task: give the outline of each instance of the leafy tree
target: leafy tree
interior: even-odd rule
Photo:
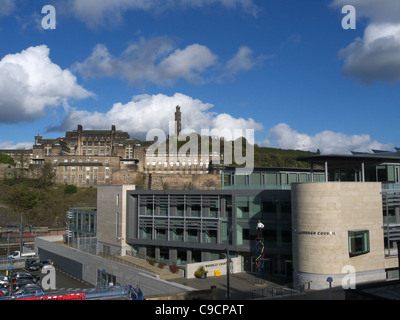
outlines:
[[[74,185],[65,185],[64,190],[64,194],[72,194],[77,193],[77,187]]]
[[[39,187],[45,188],[53,185],[54,183],[54,178],[55,174],[53,168],[53,167],[49,162],[45,162],[41,168],[41,172],[40,175],[37,180],[38,184],[38,188]]]
[[[36,192],[30,189],[22,184],[18,185],[15,185],[11,187],[7,197],[5,201],[8,206],[18,213],[23,211],[23,212],[32,210],[38,202],[38,196]]]
[[[6,154],[2,153],[0,153],[0,163],[7,164],[14,166],[16,165],[12,157]]]

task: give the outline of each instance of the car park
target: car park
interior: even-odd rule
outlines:
[[[25,269],[29,271],[35,271],[39,270],[40,266],[38,262],[34,259],[27,259],[25,263]]]

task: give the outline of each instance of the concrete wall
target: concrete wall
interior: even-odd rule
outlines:
[[[301,283],[312,281],[311,289],[324,289],[328,287],[327,277],[333,277],[332,286],[342,286],[342,279],[352,270],[356,272],[355,283],[386,280],[385,265],[382,205],[381,183],[324,182],[322,183],[306,183],[292,184],[292,226],[293,234],[292,238],[293,256],[294,282]],[[350,257],[348,249],[348,234],[349,230],[369,230],[370,244],[370,252],[359,256]]]
[[[144,295],[171,294],[182,292],[196,290],[177,283],[170,282],[156,278],[153,274],[149,273],[121,264],[110,261],[97,256],[82,252],[72,248],[52,242],[56,240],[62,241],[62,238],[39,237],[35,239],[35,246],[36,250],[40,255],[40,259],[52,259],[56,268],[77,276],[81,273],[81,279],[96,286],[97,278],[97,271],[105,270],[106,273],[114,275],[118,284],[126,285],[131,285],[135,287],[140,287]]]
[[[126,242],[126,190],[135,190],[135,185],[106,185],[97,187],[97,236],[99,244],[98,252],[105,252],[105,246],[109,248],[110,251],[105,253],[112,254],[120,253],[120,255],[125,255],[125,251],[131,248]]]
[[[208,261],[204,262],[194,263],[186,265],[185,278],[195,278],[194,273],[196,270],[203,266],[206,272],[208,271],[207,277],[214,276],[214,271],[218,270],[221,275],[226,275],[227,268],[226,265],[227,259],[222,259],[220,260]],[[241,256],[236,258],[231,258],[232,269],[232,273],[238,273],[242,272],[241,263]]]

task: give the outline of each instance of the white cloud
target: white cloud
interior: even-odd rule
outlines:
[[[345,75],[352,77],[361,82],[367,84],[378,82],[397,83],[400,79],[400,24],[378,24],[372,23],[366,28],[363,39],[358,38],[346,48],[340,51],[340,56],[344,58],[344,67],[343,71]]]
[[[217,56],[211,52],[211,50],[204,46],[197,44],[193,44],[182,50],[178,49],[176,50],[162,61],[159,63],[159,72],[162,79],[177,79],[181,77],[190,81],[196,81],[199,79],[199,75],[209,67],[215,65],[217,60]]]
[[[100,44],[95,47],[90,57],[81,63],[76,63],[73,68],[85,77],[120,77],[128,80],[132,83],[139,83],[150,82],[159,84],[172,82],[181,78],[192,81],[199,80],[203,71],[216,63],[217,58],[207,47],[196,44],[190,45],[183,49],[175,49],[170,39],[160,37],[148,40],[141,39],[138,43],[132,44],[117,57],[112,56],[105,45]]]
[[[368,134],[354,135],[350,135],[326,130],[311,136],[304,133],[300,133],[293,129],[287,124],[281,123],[271,128],[266,140],[259,143],[260,146],[271,147],[276,147],[284,149],[311,151],[315,152],[319,149],[324,154],[346,154],[352,151],[356,151],[369,152],[373,149],[382,150],[392,150],[395,145],[388,143],[381,143],[372,139]]]
[[[182,119],[182,130],[187,129],[191,129],[200,134],[202,129],[206,129],[211,130],[215,129],[221,132],[225,129],[229,129],[231,133],[235,129],[242,129],[245,136],[245,129],[261,130],[263,126],[252,119],[235,118],[227,114],[217,114],[211,110],[213,105],[199,100],[180,93],[177,93],[172,96],[168,96],[163,94],[151,95],[146,94],[142,95],[134,96],[132,100],[125,104],[119,103],[115,103],[110,110],[104,113],[83,111],[81,110],[71,109],[61,125],[50,129],[59,131],[70,130],[75,128],[77,124],[81,124],[87,129],[103,129],[108,127],[112,124],[116,125],[118,129],[126,131],[133,137],[141,139],[145,139],[147,133],[153,129],[161,129],[166,135],[175,133],[169,131],[169,122],[174,120],[175,109],[177,105],[181,105]]]
[[[19,53],[6,55],[0,62],[0,106],[1,115],[0,122],[7,123],[17,123],[23,121],[31,121],[44,116],[48,107],[57,107],[61,104],[72,98],[82,99],[88,97],[90,93],[77,84],[76,77],[68,70],[63,70],[57,65],[52,62],[49,57],[49,50],[47,46],[42,45],[35,47],[31,47]]]
[[[166,10],[179,10],[187,8],[199,8],[210,5],[217,4],[228,9],[240,9],[249,14],[256,15],[259,10],[258,6],[254,4],[253,0],[68,0],[66,5],[75,17],[85,23],[88,27],[92,28],[103,27],[107,25],[111,26],[115,26],[121,23],[123,19],[123,15],[130,10],[141,10],[153,13],[165,13]]]
[[[219,72],[219,65],[218,56],[211,51],[208,47],[198,44],[192,44],[182,49],[176,48],[171,40],[166,37],[159,37],[148,40],[142,39],[136,43],[130,45],[118,56],[113,56],[105,45],[99,44],[94,48],[92,53],[85,61],[74,64],[73,70],[79,72],[84,78],[97,77],[118,77],[129,80],[132,83],[137,83],[142,84],[147,82],[161,84],[170,84],[180,79],[184,79],[191,82],[198,83],[208,82],[214,76],[205,76],[206,72]],[[222,75],[219,79],[231,78],[240,71],[247,71],[252,69],[263,61],[267,56],[255,56],[250,48],[243,46],[238,51],[232,59],[228,61]]]
[[[225,71],[221,78],[231,78],[238,73],[242,71],[248,71],[259,65],[266,59],[272,58],[272,55],[268,56],[265,55],[255,56],[253,52],[250,48],[246,46],[241,46],[235,56],[227,62],[225,67]]]
[[[33,143],[31,142],[25,142],[15,143],[11,141],[7,141],[1,142],[0,140],[0,150],[19,150],[32,149],[33,145]]]
[[[357,38],[349,45],[338,53],[344,60],[344,67],[343,71],[345,75],[351,77],[360,82],[366,84],[371,84],[377,82],[392,83],[396,83],[400,81],[400,2],[397,0],[383,0],[379,1],[371,0],[336,0],[331,3],[333,7],[340,8],[346,5],[351,5],[355,6],[357,19],[367,19],[367,25],[362,38]]]

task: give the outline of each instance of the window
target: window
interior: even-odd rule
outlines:
[[[348,238],[349,256],[352,257],[364,254],[369,253],[370,249],[369,238],[369,231],[367,230],[364,230],[360,231],[349,231],[348,234]]]

